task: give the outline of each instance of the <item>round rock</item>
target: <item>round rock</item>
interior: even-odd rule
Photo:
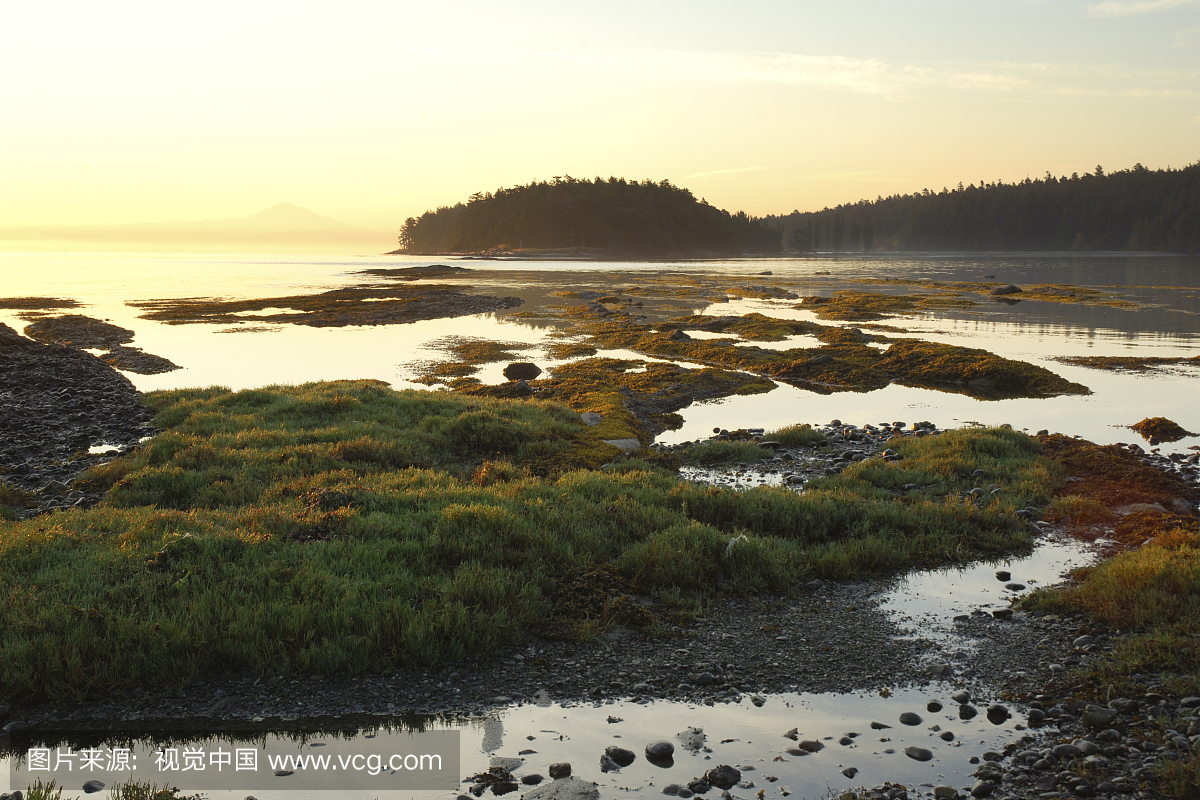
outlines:
[[[661,740],[657,740],[647,744],[645,748],[645,753],[648,758],[655,759],[663,759],[672,758],[674,751],[674,745],[667,741]]]
[[[913,712],[904,712],[899,717],[899,721],[903,724],[911,726],[920,725],[924,720],[917,714]]]
[[[504,377],[510,381],[523,380],[532,380],[537,378],[541,374],[542,370],[535,364],[527,362],[519,362],[517,363],[511,363],[504,368],[503,373]]]
[[[906,746],[904,751],[906,755],[915,760],[922,761],[927,761],[932,760],[933,754],[931,750],[917,746]]]

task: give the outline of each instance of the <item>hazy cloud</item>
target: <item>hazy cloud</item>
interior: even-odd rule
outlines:
[[[687,179],[718,178],[729,177],[734,175],[763,170],[767,168],[756,166],[727,169],[699,172],[686,176]]]
[[[1158,96],[1194,95],[1200,71],[1138,70],[1119,64],[1028,63],[1010,62],[978,63],[946,63],[930,65],[893,65],[881,59],[859,59],[837,56],[812,56],[784,53],[717,53],[674,51],[633,51],[600,59],[608,68],[630,70],[643,79],[708,81],[720,83],[766,82],[839,91],[894,96],[910,95],[932,88],[1031,93]]]
[[[1200,0],[1107,0],[1104,2],[1088,5],[1088,15],[1092,17],[1126,17],[1162,11],[1177,7],[1197,4]]]
[[[1176,31],[1174,47],[1183,47],[1192,46],[1200,43],[1200,27],[1195,27]]]

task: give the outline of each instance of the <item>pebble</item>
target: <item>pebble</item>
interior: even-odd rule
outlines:
[[[551,778],[555,780],[568,777],[572,774],[572,767],[570,763],[564,762],[550,764],[548,771]]]

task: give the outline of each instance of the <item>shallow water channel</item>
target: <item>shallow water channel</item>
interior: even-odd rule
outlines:
[[[200,720],[182,720],[168,732],[146,729],[46,732],[32,746],[79,753],[94,747],[107,754],[126,747],[140,769],[122,773],[30,771],[27,758],[9,759],[11,788],[23,788],[35,777],[54,778],[71,793],[90,779],[110,784],[129,777],[203,791],[208,798],[283,798],[456,797],[470,789],[469,778],[501,762],[518,778],[536,773],[548,779],[550,764],[570,762],[574,776],[599,784],[602,798],[661,796],[665,786],[686,784],[717,765],[729,764],[742,772],[742,782],[730,791],[735,798],[822,798],[837,790],[892,781],[927,794],[936,786],[970,787],[979,759],[1027,732],[1023,710],[1012,706],[1009,718],[990,718],[984,710],[995,700],[987,686],[971,686],[978,715],[966,719],[950,695],[962,686],[951,680],[936,680],[923,687],[874,686],[849,694],[822,693],[742,694],[709,704],[656,700],[638,701],[555,702],[544,692],[523,702],[499,703],[480,717],[270,719],[235,723],[237,730],[212,731]],[[1030,589],[1059,581],[1065,571],[1091,563],[1091,551],[1076,541],[1045,535],[1030,555],[962,568],[914,572],[881,588],[880,605],[908,636],[942,643],[941,658],[969,666],[973,641],[956,629],[955,616],[1004,608],[1017,592],[1005,587],[1014,581]],[[156,751],[174,748],[182,765],[185,749],[211,754],[253,749],[258,769],[217,773],[210,761],[204,773],[158,770]],[[419,771],[385,768],[390,756],[437,752],[445,758],[443,772],[423,772],[436,788],[420,789]],[[269,759],[291,756],[329,756],[331,768],[295,768],[278,776]],[[599,766],[602,754],[613,745],[638,754],[632,764],[606,773]],[[674,743],[674,757],[663,762],[646,759],[645,746],[657,739]],[[932,757],[922,762],[906,753],[906,747],[926,748]],[[26,753],[30,743],[9,742],[8,754]],[[908,726],[899,720],[904,712],[916,713],[922,721]],[[810,753],[796,746],[809,740],[821,748]],[[704,736],[678,736],[697,727]],[[1012,575],[1007,581],[996,578],[1000,569]],[[521,785],[513,798],[536,787]]]

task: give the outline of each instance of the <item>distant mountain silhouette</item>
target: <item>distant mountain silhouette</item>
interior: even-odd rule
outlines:
[[[73,243],[77,244],[162,246],[167,249],[236,250],[240,249],[301,251],[313,249],[326,250],[358,250],[377,252],[387,249],[394,235],[360,228],[315,213],[308,209],[284,202],[251,216],[218,220],[71,226],[35,226],[0,228],[0,240],[40,243]]]

